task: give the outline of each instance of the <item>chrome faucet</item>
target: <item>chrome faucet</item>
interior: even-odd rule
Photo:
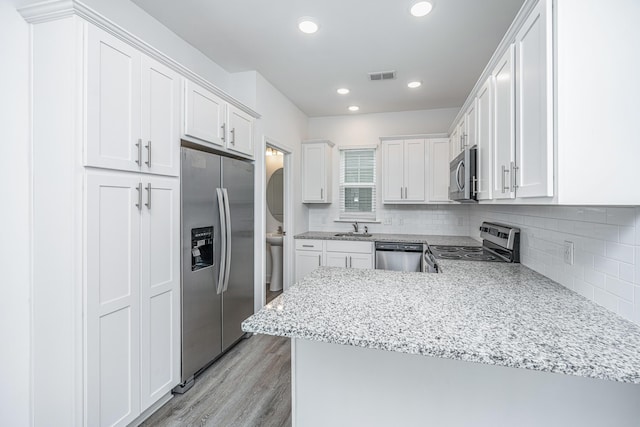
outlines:
[[[352,225],[354,229],[355,233],[357,233],[359,229],[359,227],[358,222],[354,222]]]

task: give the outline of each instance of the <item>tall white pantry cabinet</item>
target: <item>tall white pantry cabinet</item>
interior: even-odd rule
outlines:
[[[34,424],[65,425],[128,425],[148,409],[169,399],[171,389],[180,381],[180,224],[179,169],[181,76],[120,39],[75,15],[36,23],[32,26],[33,174],[33,360]]]

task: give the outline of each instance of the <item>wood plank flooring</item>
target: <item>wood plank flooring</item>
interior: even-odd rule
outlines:
[[[183,395],[177,395],[142,424],[144,426],[231,426],[235,427],[254,426],[282,427],[291,425],[291,366],[290,362],[291,350],[289,338],[256,335],[242,341],[198,377],[193,387]]]

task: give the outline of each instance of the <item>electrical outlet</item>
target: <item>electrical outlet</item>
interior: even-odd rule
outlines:
[[[392,225],[392,218],[390,217],[385,217],[383,220],[383,225]]]
[[[403,218],[399,218],[399,224],[400,226],[404,225],[404,220]]]
[[[564,244],[564,260],[565,264],[572,265],[574,264],[574,243],[569,241],[565,241]]]

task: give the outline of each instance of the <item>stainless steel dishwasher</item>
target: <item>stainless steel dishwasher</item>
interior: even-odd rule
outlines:
[[[375,269],[412,272],[437,272],[437,268],[427,245],[416,243],[386,242],[376,242],[375,247]]]

